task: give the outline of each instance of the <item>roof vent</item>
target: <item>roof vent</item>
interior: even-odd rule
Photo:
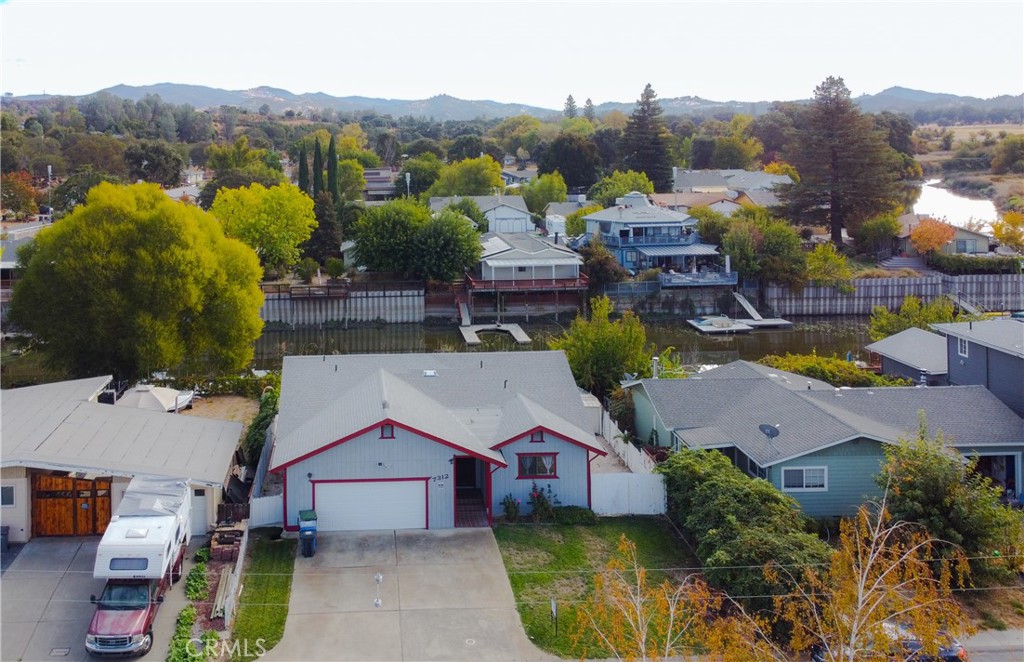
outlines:
[[[427,369],[423,370],[423,376],[426,377],[436,377],[437,375],[437,371],[432,369]]]
[[[140,528],[132,528],[127,530],[125,534],[125,538],[132,539],[143,539],[147,537],[148,533],[148,529]]]

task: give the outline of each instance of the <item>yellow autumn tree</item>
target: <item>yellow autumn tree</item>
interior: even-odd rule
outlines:
[[[970,621],[952,595],[953,579],[964,580],[970,570],[962,554],[956,554],[937,561],[937,547],[946,543],[929,537],[922,527],[908,523],[891,521],[883,499],[880,504],[862,506],[855,517],[842,522],[839,543],[826,568],[808,567],[799,572],[775,566],[766,567],[766,576],[776,579],[787,578],[796,586],[791,593],[774,597],[775,610],[782,623],[793,632],[790,644],[795,653],[818,647],[829,662],[875,659],[885,660],[899,652],[900,626],[909,627],[927,655],[936,655],[940,645],[949,638],[972,632]]]
[[[1017,212],[1007,212],[998,220],[992,223],[993,234],[998,241],[1004,245],[1020,253],[1024,253],[1024,214]]]
[[[779,661],[786,658],[764,637],[762,623],[741,614],[736,617],[721,617],[725,596],[714,591],[696,574],[690,574],[676,584],[666,579],[659,584],[652,584],[646,569],[640,565],[635,544],[622,535],[616,553],[608,562],[606,568],[595,576],[593,591],[578,611],[572,643],[583,657],[612,656],[618,660],[643,662],[684,657],[699,649],[703,658],[731,662]]]
[[[954,238],[956,230],[953,226],[938,220],[930,218],[923,218],[920,223],[911,230],[910,239],[916,250],[922,254],[928,254],[940,250]]]

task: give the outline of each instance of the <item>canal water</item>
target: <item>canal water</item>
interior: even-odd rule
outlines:
[[[972,220],[985,222],[987,231],[988,225],[999,217],[994,203],[990,200],[973,199],[957,195],[946,189],[936,186],[941,180],[929,180],[920,188],[920,195],[913,206],[914,213],[928,216],[938,219],[944,219],[952,225],[961,226]]]
[[[520,324],[533,340],[531,345],[516,345],[507,333],[481,334],[483,344],[474,348],[467,347],[455,325],[386,324],[327,329],[309,327],[283,331],[266,331],[256,344],[255,366],[261,369],[280,368],[283,356],[300,354],[313,355],[325,354],[490,351],[522,351],[546,349],[549,340],[562,334],[569,326],[567,320],[564,324],[546,323]],[[700,334],[681,321],[646,323],[647,338],[660,351],[671,346],[685,365],[718,365],[739,359],[756,360],[768,354],[803,353],[815,352],[820,355],[866,359],[867,354],[863,347],[870,342],[867,335],[868,319],[861,317],[794,319],[793,329],[764,330],[726,336],[708,336]]]

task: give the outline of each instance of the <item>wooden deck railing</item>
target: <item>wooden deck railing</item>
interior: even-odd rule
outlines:
[[[585,274],[580,274],[578,278],[533,279],[511,280],[483,280],[467,276],[466,280],[469,288],[473,290],[488,291],[525,291],[548,290],[583,290],[589,288],[589,280]]]

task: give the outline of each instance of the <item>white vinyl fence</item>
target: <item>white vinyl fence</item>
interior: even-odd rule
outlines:
[[[250,499],[250,507],[248,523],[249,528],[253,528],[271,525],[282,525],[283,503],[283,496],[279,494],[278,495],[259,497],[254,497]]]
[[[599,515],[649,515],[664,514],[666,510],[666,495],[663,475],[657,474],[609,473],[592,475],[592,510]]]
[[[605,410],[603,414],[602,427],[603,436],[607,442],[633,473],[640,474],[651,474],[655,466],[653,459],[630,443],[624,440],[623,434]]]

